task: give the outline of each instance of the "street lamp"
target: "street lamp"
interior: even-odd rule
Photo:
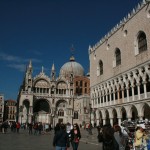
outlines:
[[[89,104],[90,114],[90,126],[91,124],[91,103]]]
[[[72,125],[73,125],[74,113],[74,95],[73,98],[73,103],[72,116]]]

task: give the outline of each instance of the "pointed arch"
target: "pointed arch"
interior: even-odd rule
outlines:
[[[116,65],[117,66],[121,65],[121,52],[119,48],[116,48],[115,53]]]
[[[138,47],[139,53],[140,53],[147,50],[147,43],[146,34],[142,31],[140,31],[138,37],[137,36],[138,43]]]
[[[99,67],[100,75],[104,74],[103,73],[103,61],[101,59],[99,62]]]

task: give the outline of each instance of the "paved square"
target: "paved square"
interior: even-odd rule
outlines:
[[[40,135],[29,135],[27,130],[23,131],[21,128],[20,133],[12,133],[10,130],[5,134],[0,133],[0,150],[52,150],[56,149],[52,146],[53,136],[54,136],[53,132]],[[81,135],[82,137],[79,145],[79,149],[77,150],[84,150],[82,149],[91,150],[101,150],[100,145],[97,141],[96,134],[96,128],[93,132],[93,135],[88,135],[86,131],[82,129],[81,130]],[[71,146],[70,149],[71,150],[72,150]]]

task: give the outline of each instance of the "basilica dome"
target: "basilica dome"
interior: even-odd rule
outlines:
[[[71,58],[70,56],[70,61],[66,63],[61,67],[60,72],[60,76],[70,77],[71,73],[72,74],[75,76],[84,76],[84,68],[79,63],[75,62],[75,58],[72,56]]]

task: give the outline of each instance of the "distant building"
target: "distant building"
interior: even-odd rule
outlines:
[[[84,69],[80,64],[76,62],[74,57],[72,55],[69,62],[67,62],[61,67],[60,72],[58,77],[56,77],[56,73],[54,63],[51,70],[50,75],[51,76],[47,76],[44,71],[44,69],[42,66],[42,71],[34,77],[32,75],[32,71],[33,69],[31,60],[26,70],[24,79],[19,91],[17,102],[18,102],[18,119],[21,123],[30,122],[34,122],[51,123],[54,125],[59,122],[67,123],[68,122],[72,123],[76,122],[80,124],[84,124],[85,122],[89,121],[89,113],[88,108],[89,110],[90,94],[90,81],[89,77],[84,75]]]
[[[4,109],[4,95],[2,94],[0,94],[0,125],[3,121]]]
[[[16,117],[17,107],[16,108],[17,101],[13,100],[5,100],[4,107],[4,121],[7,121],[11,123],[11,122],[16,121]]]
[[[93,46],[89,46],[90,69],[90,79],[91,99],[93,111],[92,122],[97,124],[102,123],[104,124],[109,123],[113,124],[116,123],[120,124],[124,120],[142,120],[146,118],[150,120],[150,27],[150,5],[144,0],[140,3],[136,5],[138,6],[130,12],[108,33],[98,42]]]

